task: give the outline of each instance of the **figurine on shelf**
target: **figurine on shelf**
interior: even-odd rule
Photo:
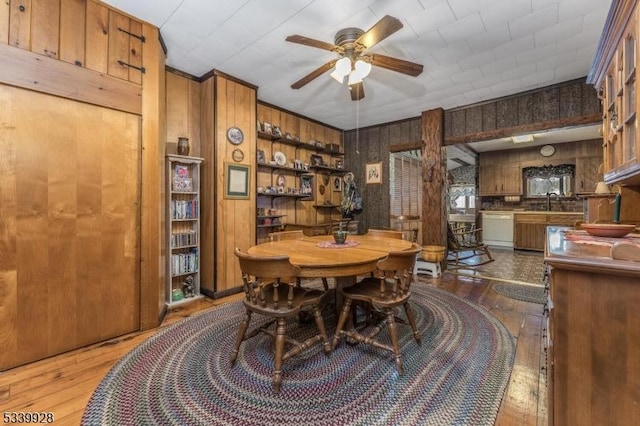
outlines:
[[[189,275],[185,279],[183,283],[183,290],[184,296],[185,298],[194,297],[195,295],[195,290],[193,280],[193,276]]]

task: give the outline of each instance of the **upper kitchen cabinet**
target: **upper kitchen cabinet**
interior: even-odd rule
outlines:
[[[522,173],[518,156],[515,151],[502,151],[480,156],[479,181],[480,196],[503,195],[522,195]]]
[[[587,81],[594,85],[600,94],[603,105],[604,180],[609,184],[615,183],[636,185],[640,183],[640,163],[637,156],[639,145],[637,134],[637,121],[636,112],[638,108],[639,97],[636,85],[636,66],[638,62],[638,10],[636,1],[614,0],[596,53],[596,57]]]

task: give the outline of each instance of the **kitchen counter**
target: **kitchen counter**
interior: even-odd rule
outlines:
[[[579,216],[583,216],[584,212],[560,211],[556,211],[550,210],[552,211],[520,210],[482,210],[479,212],[500,213],[526,214],[545,214],[562,215]]]
[[[547,241],[544,260],[550,267],[550,282],[548,324],[545,342],[547,357],[547,382],[550,425],[594,425],[598,424],[637,425],[640,421],[637,386],[640,381],[640,346],[638,340],[640,329],[637,313],[640,302],[640,262],[613,260],[610,255],[610,245],[603,241],[598,244],[575,241],[567,238],[566,232],[571,228],[549,226],[547,230]]]

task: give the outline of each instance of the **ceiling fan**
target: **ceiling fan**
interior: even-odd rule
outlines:
[[[333,44],[299,35],[293,35],[286,37],[287,41],[330,51],[337,53],[339,57],[324,64],[291,85],[292,89],[299,89],[327,71],[335,67],[331,75],[342,84],[347,77],[352,100],[356,101],[364,98],[364,92],[362,79],[367,75],[373,65],[412,76],[417,76],[423,72],[423,65],[375,53],[370,53],[366,51],[403,27],[399,19],[386,15],[370,28],[366,32],[358,28],[346,28],[337,32]]]

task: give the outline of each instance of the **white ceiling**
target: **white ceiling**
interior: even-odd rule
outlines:
[[[221,71],[259,87],[258,99],[345,130],[419,116],[423,111],[435,108],[450,109],[587,76],[611,1],[609,0],[102,0],[121,10],[159,27],[168,49],[167,65],[198,77],[214,69]],[[358,102],[351,102],[347,87],[341,86],[326,73],[300,89],[292,90],[290,85],[319,66],[336,57],[334,53],[284,41],[288,35],[298,34],[333,44],[335,32],[346,27],[357,27],[366,30],[387,14],[400,19],[404,27],[372,48],[373,52],[424,64],[424,71],[418,78],[375,67],[365,81],[365,98]]]

